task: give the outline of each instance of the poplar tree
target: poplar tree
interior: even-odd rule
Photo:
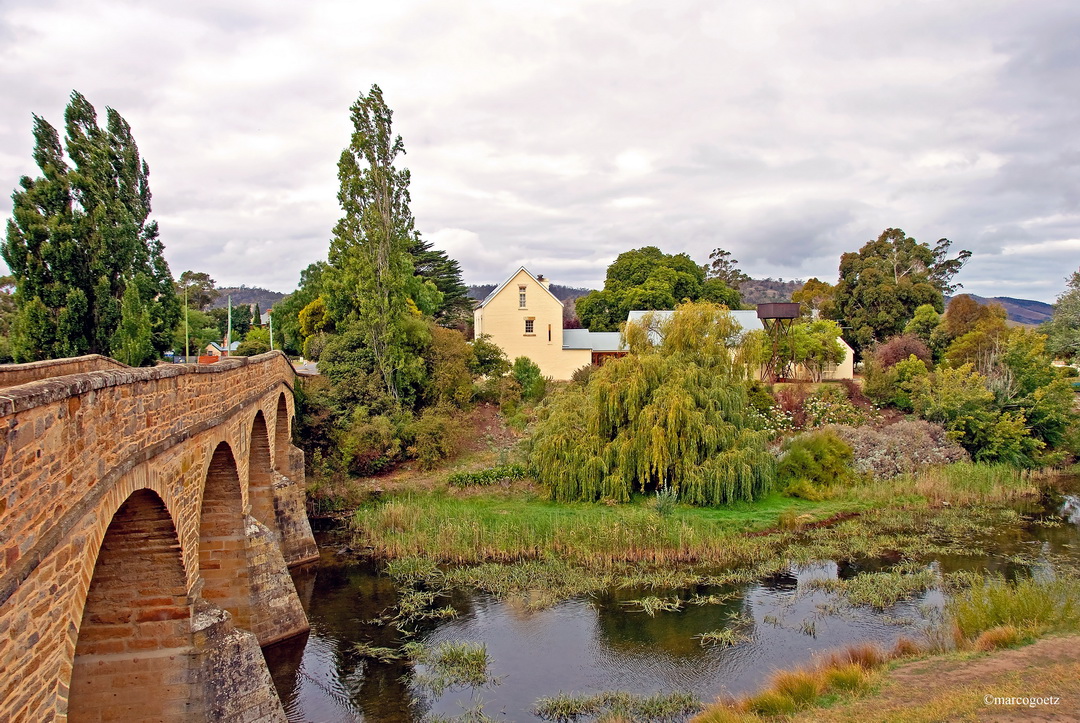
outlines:
[[[107,108],[105,129],[99,126],[95,109],[79,92],[73,92],[65,112],[66,158],[57,130],[42,118],[34,115],[34,160],[42,174],[39,178],[22,177],[13,196],[13,215],[0,251],[16,279],[15,303],[17,310],[12,332],[13,355],[21,361],[94,353],[111,354],[115,335],[123,314],[121,300],[130,285],[149,318],[151,357],[169,348],[180,311],[156,222],[149,219],[151,208],[148,164],[142,160],[128,124],[114,109]]]
[[[394,167],[398,156],[405,153],[402,137],[393,135],[391,110],[386,106],[381,89],[374,84],[367,95],[361,95],[350,109],[354,129],[349,146],[341,154],[338,165],[339,188],[338,199],[344,214],[334,228],[326,274],[326,301],[329,312],[340,327],[350,326],[359,334],[374,360],[375,369],[387,394],[396,402],[401,398],[398,374],[407,364],[405,347],[406,337],[404,319],[409,309],[408,285],[413,277],[413,266],[409,251],[414,238],[414,219],[409,206],[410,171]]]

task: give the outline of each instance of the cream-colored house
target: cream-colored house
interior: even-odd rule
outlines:
[[[626,353],[619,332],[593,332],[583,329],[563,329],[563,303],[549,291],[549,281],[542,276],[536,276],[523,267],[488,295],[474,310],[474,332],[476,337],[486,334],[503,350],[511,361],[520,356],[526,356],[538,365],[545,376],[557,380],[568,380],[576,369],[592,364],[600,364],[607,358],[621,356]],[[853,379],[853,352],[841,339],[846,351],[845,361],[823,373],[823,380]],[[756,311],[731,311],[744,331],[763,328]],[[671,311],[630,311],[627,323],[639,322],[645,314],[652,313],[662,317],[675,313]],[[796,368],[796,378],[805,378],[809,376],[805,369]]]
[[[503,350],[511,361],[520,356],[525,356],[537,364],[545,376],[559,380],[569,379],[575,370],[592,363],[592,348],[564,348],[563,303],[549,291],[549,281],[522,267],[488,295],[474,311],[474,332],[476,337],[486,334]]]

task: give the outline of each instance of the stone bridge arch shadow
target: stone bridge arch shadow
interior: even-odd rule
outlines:
[[[236,625],[255,634],[259,644],[265,646],[308,630],[309,626],[280,547],[280,536],[253,515],[245,514],[238,468],[230,444],[221,441],[215,448],[206,472],[200,518],[199,566],[203,581],[203,597],[231,614]],[[257,445],[252,445],[251,457],[258,459]],[[258,426],[261,416],[259,411],[253,426]],[[262,495],[268,495],[271,490],[263,490]]]
[[[183,720],[192,718],[191,702],[195,695],[194,649],[192,631],[192,607],[176,529],[162,499],[152,490],[140,489],[133,493],[116,511],[101,543],[87,593],[76,645],[69,695],[68,716],[70,720]],[[122,681],[139,681],[138,695]]]

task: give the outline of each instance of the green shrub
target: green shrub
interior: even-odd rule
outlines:
[[[748,385],[748,401],[751,407],[761,414],[769,413],[774,407],[776,403],[772,395],[763,383],[757,380],[751,380]]]
[[[522,399],[529,401],[538,401],[545,395],[547,383],[539,366],[527,357],[522,356],[516,358],[511,369],[511,374],[520,386]]]
[[[475,486],[485,486],[497,484],[507,481],[522,479],[529,476],[529,471],[524,465],[514,464],[507,464],[472,472],[455,472],[448,476],[448,483],[452,486],[458,487]]]
[[[797,436],[787,443],[785,452],[778,465],[778,478],[781,483],[788,485],[796,495],[815,500],[814,494],[820,494],[820,488],[849,482],[852,478],[851,463],[853,456],[852,448],[844,442],[833,431],[821,431]]]
[[[586,385],[593,372],[597,367],[591,364],[588,364],[575,370],[571,377],[571,381],[583,386]]]
[[[500,347],[492,342],[489,335],[482,335],[471,342],[473,356],[470,362],[470,370],[474,375],[496,378],[506,375],[509,371],[510,365],[506,355]]]
[[[349,472],[354,475],[367,475],[381,473],[398,458],[401,452],[401,444],[398,434],[398,429],[393,420],[385,415],[370,416],[364,408],[359,408],[354,412],[350,425],[341,436],[339,444],[342,459]]]
[[[407,450],[408,454],[419,461],[421,468],[428,469],[434,467],[438,462],[451,456],[458,450],[461,424],[452,415],[448,406],[438,406],[425,409],[418,418],[406,427],[405,436],[412,441]]]
[[[984,582],[954,596],[947,609],[964,638],[975,639],[985,631],[1006,626],[1013,626],[1021,630],[1044,632],[1075,632],[1080,630],[1080,584],[1073,578],[1050,580],[1023,579],[1011,585],[1000,578],[990,578]]]

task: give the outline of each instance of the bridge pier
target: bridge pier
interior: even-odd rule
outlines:
[[[228,613],[212,605],[203,604],[193,618],[193,645],[197,660],[195,668],[196,679],[188,718],[177,718],[176,721],[225,721],[240,723],[284,723],[287,719],[277,694],[258,641],[253,634],[235,627]]]
[[[248,563],[250,570],[250,589],[252,616],[249,628],[255,635],[260,645],[265,646],[307,631],[310,627],[283,556],[278,537],[266,526],[253,517],[247,516]]]

